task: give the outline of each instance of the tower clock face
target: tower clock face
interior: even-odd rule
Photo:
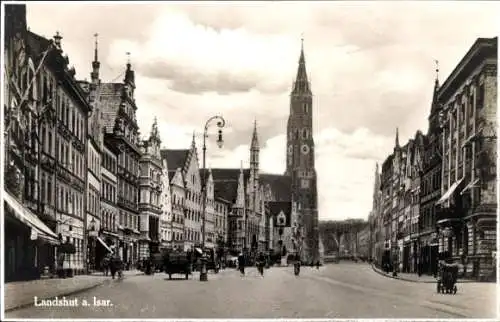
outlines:
[[[292,155],[293,151],[293,147],[294,146],[290,145],[288,147],[288,154],[291,155]]]
[[[301,151],[302,153],[306,155],[307,154],[310,152],[309,146],[305,144],[303,146],[302,144]]]

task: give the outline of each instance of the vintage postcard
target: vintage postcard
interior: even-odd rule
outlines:
[[[497,317],[499,306],[497,299],[497,122],[498,2],[379,1],[143,2],[30,2],[3,3],[2,130],[2,253],[3,319],[137,319],[484,319]]]

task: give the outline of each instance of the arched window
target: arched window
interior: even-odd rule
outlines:
[[[307,139],[308,137],[308,130],[307,128],[303,128],[302,131],[302,137],[303,139]]]
[[[307,103],[303,103],[303,112],[304,114],[308,114],[309,112],[308,105]]]

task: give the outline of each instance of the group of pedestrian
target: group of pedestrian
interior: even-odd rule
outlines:
[[[104,258],[101,263],[101,266],[103,270],[105,276],[108,276],[108,272],[110,272],[112,279],[115,279],[115,277],[118,273],[118,277],[121,278],[124,267],[123,262],[119,256],[117,255],[119,254],[112,253],[108,253]]]
[[[265,268],[267,262],[266,257],[261,251],[256,259],[256,265],[261,275],[263,276],[264,272],[264,266]],[[238,268],[242,276],[246,275],[245,274],[245,257],[243,253],[238,254]]]

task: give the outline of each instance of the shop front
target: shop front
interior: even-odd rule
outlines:
[[[420,237],[420,252],[418,260],[420,267],[420,273],[428,275],[437,275],[438,251],[438,241],[436,232],[430,232]]]
[[[55,273],[55,247],[60,244],[58,236],[33,213],[25,207],[13,196],[8,192],[4,190],[3,194],[4,198],[5,230],[5,282],[28,280],[37,279],[43,276],[49,276]]]
[[[119,249],[117,247],[118,243],[115,236],[110,236],[106,234],[102,230],[98,233],[94,231],[93,236],[89,235],[93,248],[92,247],[93,254],[92,252],[91,270],[104,270],[103,264],[104,258],[113,254],[115,254],[115,249]]]

